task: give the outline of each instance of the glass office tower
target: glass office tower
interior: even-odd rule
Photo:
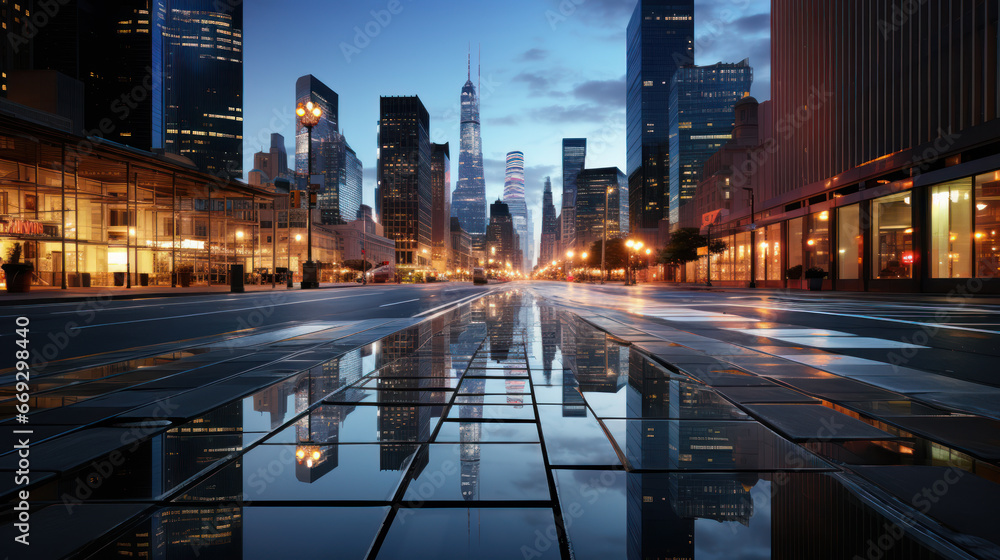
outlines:
[[[684,64],[694,64],[694,0],[639,0],[627,29],[627,133],[627,163],[626,170],[629,180],[631,231],[656,228],[660,219],[667,217],[670,155],[669,140],[669,96],[672,78],[678,67]]]

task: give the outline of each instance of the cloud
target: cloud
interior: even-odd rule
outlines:
[[[581,83],[574,88],[572,92],[575,98],[582,101],[587,101],[606,106],[620,107],[624,107],[626,95],[625,76],[616,80],[593,80]]]
[[[512,115],[506,116],[486,119],[486,124],[492,126],[519,126],[520,122],[518,118]]]
[[[536,72],[521,72],[513,77],[510,81],[527,84],[529,89],[535,94],[542,93],[547,93],[552,84],[551,80],[547,75]]]
[[[517,59],[519,61],[526,62],[541,61],[548,57],[549,51],[545,49],[537,48],[531,48],[520,55]]]

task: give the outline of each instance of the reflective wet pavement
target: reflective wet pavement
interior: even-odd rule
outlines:
[[[809,379],[798,391],[731,365],[700,377],[684,371],[715,363],[685,346],[639,333],[608,333],[520,288],[495,293],[430,320],[301,326],[294,332],[247,333],[241,342],[213,342],[156,357],[44,376],[38,383],[55,393],[32,421],[49,439],[34,450],[32,558],[383,558],[481,558],[914,559],[999,557],[995,505],[1000,498],[996,460],[942,443],[990,428],[986,418],[944,412],[867,385],[851,386],[800,363],[795,379]],[[14,535],[11,490],[4,486],[3,539]],[[0,471],[16,469],[15,457],[0,454]],[[940,419],[964,422],[942,431]],[[653,348],[669,368],[648,357]]]

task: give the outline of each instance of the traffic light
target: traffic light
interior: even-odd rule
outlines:
[[[317,192],[315,191],[311,191],[308,196],[309,200],[309,208],[312,209],[317,208]]]
[[[289,194],[291,195],[290,202],[290,208],[294,209],[301,208],[301,191],[294,190]]]

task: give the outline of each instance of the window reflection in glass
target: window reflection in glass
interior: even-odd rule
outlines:
[[[873,229],[873,264],[872,273],[876,279],[911,278],[915,257],[913,251],[913,237],[911,195],[910,191],[875,199],[872,203]]]
[[[1000,240],[998,233],[1000,229],[1000,170],[977,176],[975,180],[975,231],[973,240],[976,256],[976,276],[982,278],[993,278],[1000,277]]]
[[[972,242],[973,238],[971,214],[972,206],[971,194],[972,186],[970,178],[937,185],[931,187],[931,249],[930,253],[931,277],[936,278],[971,278],[972,264]]]
[[[860,227],[860,204],[855,204],[838,209],[838,234],[837,238],[838,250],[837,258],[838,268],[838,278],[855,280],[861,278],[862,258],[862,233]]]

